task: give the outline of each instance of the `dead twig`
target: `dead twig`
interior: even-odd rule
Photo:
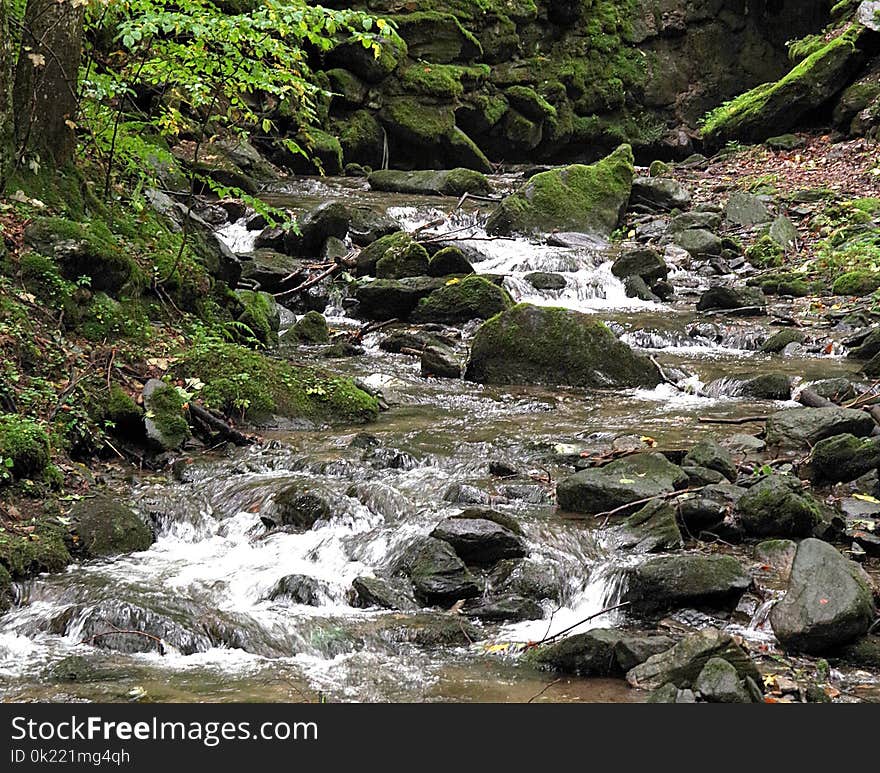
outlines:
[[[557,678],[544,686],[544,688],[530,698],[527,702],[529,705],[539,698],[549,689],[560,682],[562,678]]]
[[[144,637],[156,643],[159,654],[163,656],[166,654],[165,644],[161,638],[143,631],[135,630],[129,630],[119,629],[114,627],[114,630],[98,633],[84,640],[80,643],[93,645],[97,640],[108,636],[117,635],[135,635]]]
[[[340,263],[334,263],[331,267],[312,278],[289,290],[273,294],[276,299],[284,298],[299,292],[304,291],[317,284],[324,279],[332,275],[342,269],[343,265]]]
[[[698,417],[698,422],[706,424],[714,424],[737,425],[751,423],[763,423],[767,421],[770,416],[751,416],[735,418]]]
[[[701,486],[697,487],[689,488],[659,494],[630,502],[608,511],[601,512],[594,515],[594,518],[604,517],[603,527],[609,519],[615,515],[623,513],[635,506],[649,503],[658,500],[662,500],[671,499],[689,493],[693,493],[701,491],[707,486]]]

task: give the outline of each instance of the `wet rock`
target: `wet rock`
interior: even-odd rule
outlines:
[[[562,290],[568,285],[565,277],[560,274],[547,272],[533,272],[525,275],[524,279],[530,283],[537,290]]]
[[[786,650],[820,654],[849,643],[866,633],[874,620],[875,612],[869,580],[860,567],[840,554],[831,544],[810,537],[799,544],[792,568],[789,586],[784,598],[774,606],[770,614],[770,621],[774,632]]]
[[[734,666],[723,658],[713,657],[708,660],[693,684],[694,691],[699,693],[703,700],[712,703],[752,703],[752,698],[742,679]]]
[[[719,257],[722,251],[722,242],[720,238],[709,230],[696,228],[679,232],[674,235],[674,244],[684,250],[693,258],[698,260]]]
[[[487,195],[492,192],[491,186],[486,176],[470,169],[459,168],[446,170],[401,171],[397,170],[380,170],[372,172],[367,178],[372,190],[419,195],[438,195],[459,197],[466,193]]]
[[[840,403],[855,398],[857,393],[853,384],[849,379],[840,377],[828,379],[812,382],[807,385],[810,389],[820,396],[830,400],[836,403]]]
[[[650,212],[662,212],[674,209],[686,209],[690,207],[692,194],[677,181],[669,178],[647,177],[637,177],[633,180],[630,207],[644,209]]]
[[[447,342],[435,334],[419,329],[400,329],[392,332],[380,341],[379,348],[388,352],[398,354],[407,349],[420,352],[430,346],[448,346]]]
[[[309,490],[308,484],[297,482],[285,488],[275,495],[272,514],[280,524],[304,530],[310,529],[319,520],[328,519],[332,513],[329,501],[319,492]]]
[[[645,634],[617,629],[597,628],[581,634],[570,635],[556,642],[540,646],[526,656],[528,661],[536,666],[587,677],[621,676],[653,655],[667,651],[675,642],[666,636]]]
[[[687,704],[696,703],[696,698],[692,690],[688,689],[679,689],[671,683],[667,683],[651,692],[646,702],[652,704],[656,703],[661,704]]]
[[[680,214],[670,220],[668,228],[669,232],[674,234],[689,229],[703,229],[714,233],[722,224],[722,219],[720,214],[714,212],[694,211]]]
[[[722,442],[725,447],[733,453],[742,455],[746,457],[752,457],[764,451],[766,444],[763,440],[755,436],[742,433],[738,433],[725,438]]]
[[[242,278],[256,284],[259,289],[271,293],[279,292],[286,287],[296,286],[298,278],[305,275],[304,267],[306,262],[268,248],[263,248],[241,256],[242,264]],[[289,285],[284,280],[293,274]]]
[[[309,311],[291,327],[287,334],[285,334],[285,339],[288,340],[292,338],[299,342],[307,344],[319,344],[329,342],[329,328],[326,319],[320,312],[314,311]]]
[[[517,500],[533,504],[541,504],[552,500],[550,493],[543,487],[538,485],[522,484],[511,484],[500,487],[499,493],[508,500]]]
[[[821,519],[821,505],[802,485],[798,479],[789,475],[771,475],[753,486],[739,499],[735,508],[746,534],[754,536],[795,537],[804,537],[810,535]]]
[[[835,483],[852,481],[880,467],[880,437],[858,438],[850,434],[841,434],[818,442],[813,448],[806,469],[808,477],[815,483]]]
[[[770,222],[772,217],[766,204],[762,198],[757,195],[739,192],[734,192],[731,196],[725,208],[725,217],[730,223],[740,226],[752,226]]]
[[[732,310],[746,308],[754,308],[763,314],[767,303],[766,297],[760,289],[746,286],[728,287],[718,286],[709,289],[702,294],[697,305],[697,311],[718,310]]]
[[[430,604],[451,605],[459,600],[473,598],[480,594],[480,587],[463,562],[447,542],[431,537],[425,537],[418,540],[407,549],[401,563],[402,570],[409,576],[418,597]]]
[[[434,649],[441,647],[468,646],[483,639],[485,635],[482,630],[461,616],[442,613],[434,614],[425,612],[405,615],[382,615],[367,623],[372,632],[382,640],[394,643],[407,643]]]
[[[145,384],[142,395],[145,411],[144,424],[148,439],[159,450],[170,451],[179,449],[191,436],[188,422],[184,414],[184,400],[176,388],[156,379],[151,379]]]
[[[331,596],[327,584],[315,578],[299,574],[294,574],[283,577],[279,580],[266,597],[270,600],[286,599],[296,603],[311,606],[320,606]]]
[[[687,488],[693,488],[708,485],[724,483],[727,479],[722,474],[714,470],[708,468],[685,464],[682,464],[682,470],[687,474],[688,478]]]
[[[624,286],[627,297],[636,298],[646,301],[653,302],[659,302],[659,297],[654,294],[641,276],[629,276],[624,279]]]
[[[623,279],[632,276],[641,277],[647,284],[659,280],[666,279],[669,270],[664,260],[656,250],[646,248],[626,250],[612,265],[611,272],[617,277]]]
[[[824,408],[795,408],[779,411],[770,416],[766,424],[766,441],[769,446],[788,448],[812,447],[821,440],[840,434],[851,434],[857,437],[865,437],[872,433],[876,425],[872,418],[863,411],[832,407]]]
[[[715,531],[731,516],[737,501],[745,493],[746,489],[727,484],[714,484],[706,486],[702,491],[684,495],[677,500],[677,507],[679,519],[689,533],[695,536],[699,536],[701,532]]]
[[[797,549],[797,543],[787,539],[773,539],[759,543],[755,548],[755,559],[773,571],[781,581],[788,582]]]
[[[489,494],[475,486],[459,482],[454,482],[448,486],[444,492],[443,497],[443,501],[459,504],[489,505],[491,502],[491,498]]]
[[[355,595],[355,606],[367,608],[372,607],[402,611],[407,611],[417,609],[418,605],[413,595],[412,588],[408,583],[399,579],[392,579],[377,577],[362,576],[354,579],[352,585]]]
[[[414,321],[425,323],[444,323],[448,324],[463,323],[473,319],[481,319],[486,320],[512,307],[513,303],[507,291],[482,276],[470,275],[461,280],[455,279],[451,280],[419,302],[412,315]]]
[[[446,281],[442,278],[433,278],[425,276],[398,280],[378,280],[358,285],[355,296],[359,303],[358,312],[367,319],[384,320],[395,318],[406,319],[416,307],[419,301],[444,285]]]
[[[516,535],[522,536],[524,533],[522,527],[516,519],[512,515],[488,508],[475,507],[467,509],[456,515],[450,517],[454,519],[475,519],[492,521],[502,527]]]
[[[462,274],[466,275],[474,273],[473,267],[460,248],[452,246],[441,249],[430,258],[428,268],[428,275],[435,277],[443,277]]]
[[[616,537],[619,547],[646,553],[674,550],[683,546],[683,539],[677,524],[675,509],[666,501],[656,501],[649,503],[625,521]]]
[[[712,439],[703,439],[690,449],[686,455],[682,464],[703,467],[719,472],[730,481],[735,481],[737,477],[737,469],[729,452]]]
[[[352,205],[348,205],[348,214],[349,220],[348,235],[354,244],[362,247],[366,247],[383,237],[399,232],[401,227],[399,222],[386,214],[377,212],[368,207]]]
[[[394,448],[390,448],[375,447],[366,450],[362,456],[362,460],[367,463],[372,467],[379,470],[386,469],[411,470],[419,466],[419,460],[413,455],[407,452]]]
[[[436,526],[430,536],[448,542],[465,563],[479,565],[490,565],[500,560],[524,557],[527,553],[526,546],[521,537],[494,521],[480,518],[447,518]]]
[[[422,351],[420,367],[422,376],[433,376],[457,379],[461,377],[462,365],[452,349],[441,346],[429,346]]]
[[[714,658],[720,658],[732,665],[740,679],[750,678],[759,683],[761,679],[759,671],[747,653],[733,639],[730,635],[714,628],[708,628],[688,636],[666,651],[653,656],[627,673],[626,678],[630,685],[642,689],[655,689],[669,683],[681,689],[691,688],[708,661]]]
[[[769,337],[762,345],[760,351],[767,353],[780,353],[788,346],[793,343],[801,344],[805,341],[805,337],[804,333],[796,329],[789,328],[781,330]]]
[[[574,386],[656,386],[661,380],[656,366],[647,358],[636,354],[625,344],[619,341],[607,327],[590,316],[563,309],[520,304],[485,323],[479,328],[473,341],[466,376],[468,380],[493,384],[562,384]]]
[[[526,597],[536,601],[549,600],[559,604],[562,600],[564,580],[559,575],[555,567],[545,565],[533,560],[504,560],[497,563],[488,578],[487,584],[496,594],[511,594]]]
[[[465,617],[476,618],[488,623],[502,623],[541,619],[543,615],[543,610],[540,604],[532,599],[513,595],[496,598],[483,599],[468,603],[463,610]]]
[[[540,173],[532,177],[521,190],[505,199],[490,217],[485,227],[490,234],[507,235],[514,233],[548,233],[554,231],[578,231],[607,237],[620,225],[629,200],[634,172],[632,151],[630,145],[622,145],[612,154],[590,166],[573,165]]]
[[[654,557],[637,566],[627,570],[628,586],[622,600],[630,602],[630,610],[636,614],[646,615],[686,607],[717,609],[722,608],[732,608],[750,584],[749,576],[733,556],[688,554]]]
[[[74,504],[69,514],[71,522],[70,530],[75,537],[74,552],[82,558],[93,558],[147,550],[154,540],[151,529],[128,507],[114,497],[102,493],[92,497],[84,498]]]
[[[670,492],[685,485],[687,480],[686,474],[678,467],[669,462],[661,453],[642,453],[620,459],[603,467],[583,470],[559,481],[557,488],[557,503],[562,510],[592,514],[608,511],[647,498]]]
[[[299,219],[297,225],[298,233],[291,229],[284,234],[284,251],[295,257],[313,258],[318,256],[323,245],[329,237],[344,239],[347,234],[351,217],[347,204],[339,201],[322,202]]]
[[[790,399],[792,386],[791,379],[788,375],[781,373],[766,373],[740,383],[739,393],[743,396],[761,400],[777,400],[781,401]]]

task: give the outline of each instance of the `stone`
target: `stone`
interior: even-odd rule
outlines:
[[[409,577],[418,597],[430,604],[452,605],[459,600],[473,598],[480,594],[480,587],[463,562],[447,542],[431,537],[425,537],[418,540],[408,548],[402,560],[402,568]]]
[[[687,476],[681,469],[667,460],[661,453],[639,453],[619,459],[603,467],[585,469],[559,481],[557,485],[557,500],[559,508],[566,511],[593,514],[609,511],[643,499],[669,493],[686,485]]]
[[[640,510],[627,518],[615,536],[615,541],[620,548],[632,549],[637,552],[645,553],[660,552],[677,549],[683,546],[683,539],[676,521],[676,511],[667,501],[655,501],[647,504]]]
[[[789,586],[784,597],[771,609],[770,620],[774,633],[787,651],[821,654],[850,643],[867,632],[876,615],[869,580],[860,567],[840,554],[836,548],[820,539],[808,538],[799,544],[792,568]]]
[[[463,608],[462,613],[469,618],[476,618],[487,623],[502,623],[541,619],[543,615],[543,607],[535,600],[514,595],[500,597],[475,600],[470,602]]]
[[[446,284],[442,278],[422,277],[415,277],[398,280],[378,280],[359,284],[355,292],[355,297],[359,303],[358,312],[367,319],[384,320],[395,318],[406,320],[422,299]]]
[[[701,491],[684,495],[678,498],[676,504],[680,521],[689,533],[696,536],[705,531],[711,532],[721,526],[732,513],[739,498],[745,493],[746,489],[728,484],[709,484]]]
[[[776,474],[767,477],[750,488],[736,503],[736,512],[746,533],[753,536],[791,538],[809,536],[821,520],[822,512],[820,503],[804,488],[798,479],[790,475]]]
[[[188,422],[184,414],[184,400],[176,388],[156,379],[151,379],[145,384],[142,394],[145,411],[144,424],[149,441],[160,450],[171,451],[179,449],[191,436]]]
[[[863,411],[833,407],[817,408],[805,408],[786,409],[772,414],[766,422],[766,442],[770,447],[791,448],[811,447],[822,440],[839,434],[851,434],[857,437],[865,437],[871,435],[876,425],[871,417]]]
[[[643,278],[637,275],[627,276],[624,280],[624,285],[626,296],[632,298],[637,298],[641,300],[652,302],[659,302],[660,298],[652,292]]]
[[[737,671],[733,665],[723,658],[713,657],[708,660],[693,684],[694,690],[706,701],[712,703],[751,703],[752,699]]]
[[[461,279],[452,279],[420,301],[412,314],[413,321],[423,323],[433,322],[450,324],[467,322],[473,319],[487,320],[511,308],[514,304],[507,291],[482,276],[471,275]]]
[[[752,226],[770,222],[772,217],[766,204],[760,196],[741,192],[733,192],[725,208],[725,218],[735,226]]]
[[[524,279],[530,283],[536,290],[553,291],[563,290],[567,285],[567,281],[565,277],[560,274],[547,272],[532,272],[524,276]]]
[[[631,686],[641,689],[656,689],[668,683],[682,689],[692,687],[708,661],[714,658],[720,658],[732,665],[741,679],[751,678],[757,682],[761,681],[760,673],[748,654],[726,633],[714,628],[708,628],[687,636],[669,649],[651,657],[628,672],[626,678]]]
[[[880,467],[880,437],[858,438],[850,434],[841,434],[819,441],[812,449],[807,466],[808,477],[815,483],[829,483],[850,482]]]
[[[612,154],[590,166],[574,165],[539,173],[531,178],[521,190],[505,199],[490,217],[486,225],[487,232],[496,235],[547,233],[554,231],[578,231],[608,237],[621,223],[630,195],[634,171],[632,150],[629,145],[622,145]]]
[[[798,232],[793,222],[788,217],[780,216],[773,221],[768,232],[770,239],[780,247],[786,250],[792,248],[796,245],[798,238]]]
[[[626,250],[611,266],[612,275],[622,279],[632,276],[639,276],[647,283],[665,279],[668,274],[668,268],[664,260],[656,250],[645,248]]]
[[[371,190],[419,195],[453,196],[459,197],[466,193],[482,195],[489,195],[493,191],[485,174],[464,168],[445,170],[426,170],[416,171],[378,170],[371,173],[368,177]]]
[[[792,384],[791,379],[788,375],[781,373],[766,373],[741,382],[737,388],[740,395],[758,400],[771,400],[783,401],[791,399]]]
[[[291,335],[298,341],[307,344],[318,344],[330,342],[329,328],[325,317],[317,311],[309,311],[290,328]]]
[[[466,275],[474,273],[473,267],[460,249],[450,245],[440,250],[430,257],[428,268],[428,275],[434,277],[444,277],[452,275]]]
[[[733,607],[750,584],[750,578],[737,559],[731,556],[683,554],[653,557],[638,565],[627,570],[628,586],[621,599],[630,603],[629,610],[638,615],[648,615],[688,607],[707,609],[728,609]]]
[[[421,374],[426,377],[461,378],[462,364],[453,350],[444,346],[429,346],[424,349],[421,354],[420,366]]]
[[[481,518],[447,518],[436,526],[430,536],[449,543],[461,559],[467,564],[482,565],[491,565],[503,559],[524,557],[527,553],[525,542],[521,537],[495,521]]]
[[[296,482],[278,492],[274,498],[274,503],[271,513],[281,525],[293,527],[302,530],[309,530],[317,521],[328,519],[331,515],[330,503],[322,493],[309,489],[308,485],[300,482]]]
[[[586,677],[621,676],[653,655],[668,650],[674,643],[672,639],[661,635],[650,635],[618,629],[596,628],[584,633],[571,635],[555,642],[537,647],[534,652],[527,655],[527,660],[536,666]]]
[[[474,337],[465,376],[468,380],[491,384],[537,384],[603,387],[622,386],[656,386],[660,381],[659,369],[647,358],[636,354],[604,325],[590,316],[565,309],[519,304],[483,323]]]
[[[777,332],[768,338],[761,346],[760,351],[767,353],[781,353],[788,346],[793,343],[802,344],[805,340],[805,334],[799,330],[791,328],[787,328]]]
[[[354,579],[352,586],[355,596],[355,606],[367,608],[373,607],[401,611],[409,611],[417,609],[418,605],[413,595],[411,586],[398,579],[392,579],[377,577],[362,576]]]
[[[741,285],[736,287],[717,286],[709,289],[702,294],[697,305],[697,311],[718,310],[732,310],[744,308],[756,308],[760,313],[764,313],[767,302],[765,295],[760,289]]]
[[[639,207],[651,212],[662,212],[677,209],[689,209],[691,202],[691,193],[674,179],[659,177],[637,177],[633,180],[630,207]]]
[[[699,228],[691,228],[679,232],[674,235],[674,244],[684,250],[694,259],[703,260],[721,256],[722,251],[722,240],[715,234],[707,229]]]
[[[70,531],[76,538],[72,551],[81,558],[88,559],[147,550],[154,540],[152,531],[143,520],[127,506],[114,497],[106,494],[98,494],[94,496],[81,499],[72,506],[69,516],[71,522]]]
[[[707,438],[700,441],[690,449],[686,455],[682,464],[689,464],[714,470],[720,473],[731,482],[736,480],[738,473],[730,453],[711,438]]]
[[[321,606],[330,596],[328,584],[307,575],[294,574],[285,576],[279,580],[269,593],[267,598],[274,601],[281,599],[289,600],[295,603],[310,606]]]

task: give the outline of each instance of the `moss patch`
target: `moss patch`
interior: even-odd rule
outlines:
[[[33,478],[40,475],[48,467],[50,456],[49,439],[44,429],[31,420],[17,415],[0,415],[0,462],[5,470],[17,478]]]
[[[880,288],[880,272],[868,270],[856,270],[844,274],[838,277],[834,282],[832,289],[833,294],[837,295],[856,296],[863,296],[868,295]]]
[[[468,276],[463,279],[452,279],[444,286],[420,301],[413,315],[413,320],[420,322],[460,323],[473,319],[487,319],[513,306],[513,302],[506,291],[483,277],[477,276]]]

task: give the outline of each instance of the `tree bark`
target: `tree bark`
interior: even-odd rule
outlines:
[[[12,94],[13,76],[11,42],[9,34],[9,24],[6,0],[0,0],[0,196],[5,189],[15,156],[14,121]]]
[[[77,84],[82,48],[84,4],[81,0],[27,0],[13,93],[17,150],[20,158],[36,155],[43,163],[53,160],[59,167],[71,161],[76,148],[74,121],[78,107]]]

